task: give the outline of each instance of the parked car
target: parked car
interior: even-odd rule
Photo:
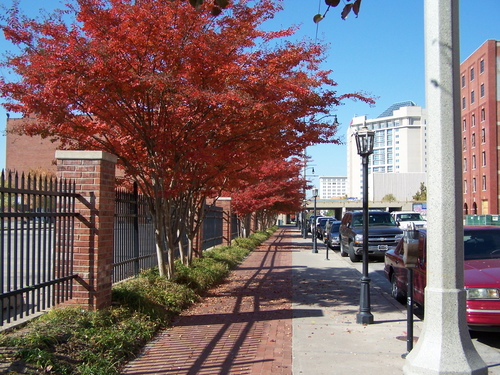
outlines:
[[[330,222],[337,220],[333,217],[328,217],[324,216],[317,219],[317,224],[316,228],[317,232],[317,239],[324,240],[326,229]]]
[[[420,213],[412,211],[394,211],[391,213],[395,220],[397,225],[403,230],[408,229],[420,229],[426,227],[426,221]]]
[[[397,225],[390,213],[386,211],[374,211],[368,212],[368,229],[369,233],[368,244],[368,251],[369,255],[383,257],[386,251],[396,248],[399,241],[403,236],[403,232]],[[342,219],[339,231],[340,237],[340,252],[341,256],[348,256],[352,262],[359,262],[362,258],[363,234],[363,215],[362,211],[354,211],[345,213]]]
[[[467,322],[471,330],[500,330],[500,226],[464,226],[464,284],[467,294]],[[406,300],[407,290],[407,270],[404,266],[403,261],[404,246],[402,239],[396,249],[386,252],[384,273],[392,285],[392,296],[403,304]],[[413,301],[423,307],[424,303],[424,292],[426,284],[426,229],[420,229],[419,237],[417,265],[413,272]]]
[[[313,233],[313,229],[315,226],[315,220],[318,218],[323,216],[321,215],[311,215],[308,219],[308,223],[307,227],[308,233]]]
[[[326,246],[333,250],[340,249],[340,243],[339,232],[341,221],[335,220],[330,223],[328,230],[325,234],[324,243],[325,241]]]

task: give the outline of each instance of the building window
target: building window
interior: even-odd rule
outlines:
[[[476,180],[477,179],[473,178],[472,183],[472,191],[475,192],[476,192]]]
[[[463,131],[466,131],[467,128],[466,123],[466,119],[463,119]]]
[[[462,85],[462,87],[465,87],[466,83],[465,75],[462,75],[461,79]]]
[[[466,172],[467,170],[467,160],[465,157],[463,160],[463,171]]]
[[[464,180],[464,193],[467,193],[467,180]]]
[[[472,113],[471,120],[471,127],[475,127],[476,123],[475,119],[475,115],[473,114]]]
[[[486,153],[484,150],[482,153],[482,166],[486,166]]]
[[[472,105],[475,101],[475,93],[473,90],[471,93],[471,103]]]
[[[483,82],[480,86],[480,96],[482,99],[485,95],[485,89],[484,84]]]
[[[481,142],[484,144],[486,141],[485,132],[485,128],[482,128],[481,131]]]
[[[485,121],[485,110],[483,107],[481,110],[481,122]]]
[[[472,155],[472,168],[473,170],[476,169],[476,159],[475,155]]]
[[[471,140],[471,147],[475,147],[476,146],[475,137],[475,133],[472,133]]]
[[[463,150],[466,150],[467,149],[466,144],[466,137],[464,137],[463,140]]]
[[[464,96],[462,99],[462,109],[465,109],[466,107],[466,99]]]
[[[487,188],[486,183],[486,177],[484,174],[482,177],[482,189],[484,192]]]
[[[484,60],[482,60],[484,59],[480,60],[480,74],[484,73],[484,69],[485,63],[484,65]]]
[[[474,68],[471,68],[470,71],[470,80],[473,81],[475,79]]]
[[[372,158],[373,165],[381,165],[385,164],[385,157],[384,153],[382,149],[378,149],[377,151],[376,149],[373,155],[373,160]],[[375,171],[375,168],[374,169]]]

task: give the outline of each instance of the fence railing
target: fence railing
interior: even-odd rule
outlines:
[[[139,193],[135,184],[132,192],[118,188],[116,192],[115,209],[113,283],[137,276],[140,272],[157,266],[157,258],[155,236],[152,216],[149,212],[145,197]],[[201,249],[204,250],[223,243],[224,239],[223,230],[224,212],[221,207],[207,206],[207,211],[204,219],[201,240]],[[188,242],[183,241],[185,250]]]
[[[144,196],[138,194],[137,187],[135,184],[132,192],[121,189],[116,190],[114,230],[113,279],[113,283],[135,276],[142,270],[148,269],[157,265],[157,260],[154,229],[151,215],[149,214],[146,202]]]
[[[207,207],[207,211],[203,223],[203,234],[201,242],[202,244],[202,250],[205,250],[214,246],[219,245],[223,243],[223,227],[224,213],[222,207]]]
[[[58,180],[54,178],[28,175],[19,175],[15,173],[2,171],[0,185],[0,322],[2,326],[37,314],[55,305],[72,298],[73,283],[76,276],[72,269],[74,235],[75,205],[75,185],[66,180]]]
[[[75,219],[87,226],[93,224],[81,214],[76,213],[75,202],[87,202],[84,206],[88,208],[89,204],[82,196],[76,193],[75,183],[68,180],[28,175],[19,175],[15,173],[2,171],[0,185],[0,326],[4,328],[38,315],[56,305],[73,300],[75,281],[87,288],[84,280],[74,271],[75,259]],[[117,189],[115,199],[113,264],[112,283],[138,275],[141,271],[157,266],[156,244],[152,217],[148,210],[146,199],[135,189],[131,192]],[[236,231],[233,222],[222,208],[208,205],[199,243],[202,250],[222,243]],[[229,220],[231,225],[225,227]]]

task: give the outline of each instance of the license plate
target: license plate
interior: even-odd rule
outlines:
[[[388,246],[386,245],[378,245],[378,250],[382,251],[386,251],[388,250]]]

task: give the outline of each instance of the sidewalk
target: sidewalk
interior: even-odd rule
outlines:
[[[280,227],[272,237],[252,253],[231,275],[224,284],[210,291],[206,298],[181,315],[173,327],[161,333],[157,340],[148,345],[142,356],[127,365],[122,374],[136,375],[157,374],[302,374],[309,375],[366,373],[401,374],[405,360],[400,357],[406,350],[406,309],[390,297],[377,283],[381,281],[373,277],[370,290],[372,312],[374,316],[374,324],[366,326],[355,323],[359,305],[359,288],[361,275],[349,260],[339,256],[338,252],[329,251],[329,260],[325,260],[325,248],[321,243],[318,247],[320,254],[313,254],[311,238],[303,239],[297,227]],[[475,341],[475,345],[483,358],[489,365],[500,364],[499,351]],[[415,318],[414,335],[417,340],[423,322]],[[489,368],[489,374],[500,374],[500,366]]]

